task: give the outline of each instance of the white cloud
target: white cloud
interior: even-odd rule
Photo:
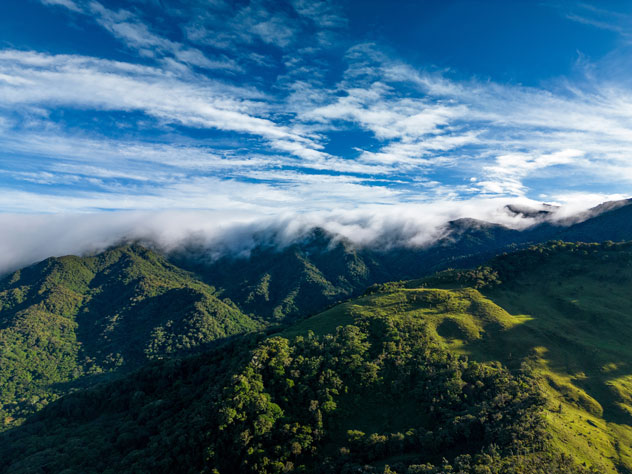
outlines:
[[[347,43],[333,41],[347,25],[341,4],[331,1],[292,0],[288,2],[200,0],[186,2],[186,8],[166,7],[164,13],[173,29],[181,28],[182,37],[162,35],[160,26],[143,19],[140,8],[113,10],[110,3],[91,0],[41,0],[43,4],[59,6],[91,18],[139,57],[139,63],[30,51],[0,50],[0,169],[6,186],[0,190],[0,226],[13,230],[0,236],[0,272],[47,256],[96,250],[126,238],[150,239],[168,250],[195,235],[210,247],[230,251],[247,250],[256,232],[268,232],[285,243],[318,225],[362,245],[425,244],[442,234],[441,225],[451,218],[474,217],[519,228],[531,223],[502,211],[506,201],[493,196],[519,196],[514,202],[537,207],[527,196],[565,205],[558,215],[562,217],[605,200],[621,198],[632,180],[632,91],[614,78],[551,82],[542,88],[454,78],[448,73],[431,73],[406,64],[372,44],[358,44],[345,51],[346,69],[337,72],[338,51]],[[130,112],[132,131],[123,138],[102,137],[87,126],[79,133],[52,117],[71,108],[91,118]],[[579,6],[568,18],[602,28],[609,12]],[[530,185],[533,178],[556,181],[544,191]],[[61,215],[10,215],[5,213],[49,212]],[[577,192],[584,187],[610,193]],[[239,86],[214,79],[223,75]],[[155,143],[146,136],[146,130],[157,134]],[[95,210],[128,211],[91,214]],[[616,17],[618,31],[625,18]],[[267,70],[260,76],[249,68]],[[265,47],[276,54],[261,54]]]
[[[549,89],[475,81],[454,81],[441,74],[420,71],[386,56],[372,44],[353,47],[347,56],[349,63],[343,79],[327,97],[308,91],[302,92],[311,102],[294,101],[302,111],[298,116],[321,132],[359,128],[372,133],[379,143],[379,147],[360,145],[359,161],[386,164],[401,170],[411,167],[450,174],[446,167],[476,175],[481,192],[488,194],[521,195],[531,192],[524,180],[532,176],[555,176],[558,167],[565,166],[569,175],[577,179],[598,179],[604,182],[615,175],[620,187],[629,182],[630,172],[614,172],[630,168],[629,157],[632,152],[632,94],[623,84],[606,80],[596,82],[588,78],[572,85],[567,82],[552,83]],[[299,92],[310,88],[302,83]]]
[[[201,51],[170,40],[152,33],[149,28],[131,13],[125,10],[121,10],[117,12],[108,9],[96,1],[91,1],[85,12],[93,16],[99,24],[132,49],[138,49],[142,54],[153,57],[157,55],[171,55],[181,63],[208,69],[224,69],[237,71],[241,69],[234,61],[224,57],[217,59],[210,59]]]
[[[233,71],[238,71],[242,68],[234,61],[224,56],[211,59],[198,49],[186,46],[181,43],[175,42],[152,32],[149,27],[131,12],[123,9],[116,11],[107,8],[95,0],[76,2],[69,0],[39,0],[46,5],[63,6],[75,12],[83,14],[91,18],[131,49],[139,52],[143,56],[162,58],[165,65],[175,68],[189,65],[207,69],[221,69]]]
[[[5,154],[46,158],[37,172],[6,155],[0,165],[7,176],[41,186],[34,192],[53,193],[46,185],[73,179],[94,185],[76,200],[61,195],[52,198],[56,209],[133,208],[134,199],[145,209],[171,207],[211,207],[191,177],[221,176],[239,184],[239,199],[256,207],[268,192],[276,206],[284,199],[292,210],[337,207],[334,196],[346,207],[367,205],[372,197],[384,204],[469,195],[535,196],[543,192],[530,183],[554,178],[561,194],[590,184],[592,189],[612,183],[612,192],[621,192],[632,180],[632,92],[622,84],[611,80],[556,81],[539,88],[483,81],[451,79],[449,73],[428,73],[385,54],[376,45],[360,44],[346,50],[347,68],[334,80],[321,44],[298,41],[301,33],[345,27],[340,7],[331,2],[294,1],[281,7],[271,2],[194,2],[197,14],[173,13],[174,28],[184,21],[189,36],[178,42],[159,35],[160,29],[144,22],[137,10],[111,10],[104,3],[60,0],[54,3],[83,11],[131,48],[142,50],[151,66],[73,55],[59,55],[11,50],[0,51],[0,136]],[[199,72],[205,61],[224,60],[208,54],[208,44],[221,48],[241,49],[240,62],[264,42],[282,48],[280,59],[269,55],[265,61],[283,63],[288,71],[271,82],[238,70],[240,87],[209,78],[217,71]],[[49,116],[67,108],[99,116],[132,111],[137,130],[157,132],[161,143],[129,139],[104,138],[86,131],[79,134],[66,129]],[[34,210],[40,203],[9,193],[15,201],[4,200],[6,209]],[[134,189],[122,200],[109,196],[126,179]],[[217,136],[225,144],[214,147]],[[218,202],[231,202],[225,195]]]
[[[562,4],[558,6],[559,11],[566,19],[594,27],[600,29],[611,31],[617,33],[623,38],[629,41],[630,39],[629,25],[632,17],[628,14],[597,7],[585,2],[575,4]]]
[[[121,212],[86,214],[0,214],[0,227],[13,229],[0,235],[0,274],[48,257],[99,251],[125,240],[139,240],[150,242],[166,252],[194,240],[208,249],[209,257],[228,252],[246,252],[264,237],[284,246],[298,238],[314,227],[320,227],[332,233],[349,239],[358,245],[385,248],[394,245],[422,246],[433,241],[444,234],[443,225],[449,220],[465,217],[473,217],[521,229],[535,222],[506,212],[504,205],[510,203],[539,208],[539,203],[525,199],[504,200],[500,199],[474,199],[466,201],[441,201],[396,206],[372,204],[358,208],[298,213],[290,211],[267,217],[254,207],[224,207],[224,202],[214,211]],[[24,199],[47,199],[41,196],[29,196],[25,194]],[[0,194],[0,206],[4,197]]]
[[[70,10],[77,12],[81,12],[81,8],[72,0],[41,0],[42,3],[46,5],[57,6],[62,6]]]
[[[520,180],[533,173],[546,168],[563,165],[570,165],[577,167],[585,163],[583,151],[574,149],[566,149],[557,152],[545,154],[513,153],[505,154],[497,157],[494,164],[484,168],[486,176],[491,179],[478,182],[478,186],[486,193],[497,194],[524,195],[527,189]]]
[[[309,138],[296,134],[288,127],[255,115],[260,105],[248,99],[254,97],[251,90],[225,87],[220,83],[196,77],[197,81],[186,81],[165,73],[159,69],[118,62],[78,56],[60,55],[5,50],[0,52],[0,73],[13,78],[12,83],[0,82],[0,107],[12,107],[30,105],[52,108],[62,106],[89,109],[120,111],[141,111],[160,120],[197,128],[213,128],[226,131],[246,133],[272,140],[281,140],[294,146],[296,153],[307,152],[318,146]]]
[[[540,89],[477,82],[459,83],[392,63],[369,52],[369,64],[357,50],[350,68],[367,70],[360,80],[355,73],[346,76],[338,87],[313,93],[313,84],[302,83],[288,99],[289,108],[282,113],[278,97],[269,97],[252,88],[231,86],[196,75],[165,71],[159,68],[79,56],[0,50],[0,108],[5,112],[3,139],[4,151],[51,157],[59,163],[42,171],[61,174],[55,180],[68,180],[72,174],[84,181],[92,179],[95,189],[109,190],[116,178],[147,182],[142,192],[152,194],[172,192],[165,183],[184,182],[197,173],[212,173],[239,180],[253,176],[273,175],[274,170],[285,166],[304,170],[306,183],[313,179],[310,170],[319,170],[323,186],[339,187],[346,203],[366,204],[365,195],[384,196],[390,201],[407,200],[422,187],[424,198],[470,194],[523,196],[532,194],[525,180],[532,176],[554,176],[562,166],[567,176],[628,182],[632,180],[628,158],[632,147],[632,95],[611,84],[602,84],[591,94],[581,90],[560,89],[557,93]],[[195,139],[181,146],[67,136],[55,123],[48,133],[32,131],[49,127],[47,111],[62,107],[102,111],[140,111],[157,121],[152,126],[175,124],[254,136],[261,149],[248,145],[248,150],[218,151]],[[353,155],[334,155],[325,150],[329,132],[358,128],[372,133],[378,145],[371,148],[360,144]],[[203,205],[197,198],[155,199],[155,208]],[[21,112],[32,114],[33,126],[7,130]],[[32,179],[29,170],[17,170],[15,179]],[[368,176],[382,176],[383,183],[367,186]],[[353,175],[364,175],[361,190],[354,188]],[[403,184],[394,194],[386,188],[403,178]],[[346,174],[344,183],[329,180],[329,175]],[[445,185],[436,173],[445,173],[453,182]],[[320,205],[337,206],[332,200],[313,199]],[[81,164],[83,171],[69,171],[72,162]],[[307,193],[293,189],[289,201]],[[397,88],[397,84],[410,88],[404,96]],[[269,190],[282,185],[269,178]],[[98,207],[81,199],[87,209]],[[173,169],[151,169],[152,164]],[[104,177],[102,170],[110,168],[111,174]],[[70,209],[84,208],[70,203]]]
[[[209,4],[205,2],[198,2],[192,18],[186,28],[187,38],[194,43],[209,45],[222,49],[234,49],[244,44],[250,45],[257,41],[283,48],[287,47],[293,43],[300,29],[300,25],[284,12],[283,5],[259,0],[251,0],[245,4],[229,3]]]

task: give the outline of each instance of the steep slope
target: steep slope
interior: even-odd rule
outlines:
[[[449,266],[478,264],[495,255],[502,249],[524,238],[524,234],[498,225],[467,219],[450,222],[445,231],[447,235],[430,247],[424,248],[397,247],[388,249],[357,248],[349,242],[335,237],[320,229],[315,229],[302,240],[281,249],[271,244],[260,244],[246,257],[228,255],[210,263],[194,252],[171,257],[173,262],[198,274],[203,281],[212,282],[226,296],[237,303],[244,312],[259,315],[270,321],[287,323],[322,310],[328,306],[360,294],[372,283],[415,278]]]
[[[349,242],[329,234],[321,229],[315,229],[301,240],[283,248],[269,242],[261,242],[247,257],[227,256],[210,263],[204,259],[204,250],[198,249],[172,256],[174,263],[197,273],[201,278],[217,287],[222,293],[237,303],[244,312],[259,315],[271,321],[291,321],[322,310],[331,305],[362,293],[369,284],[416,278],[450,267],[459,268],[478,265],[505,251],[551,240],[594,242],[632,240],[632,200],[603,204],[569,220],[555,224],[548,220],[549,211],[540,211],[535,216],[541,223],[522,231],[474,219],[460,219],[447,223],[442,232],[442,237],[429,246],[412,248],[400,245],[384,249],[356,248]],[[509,213],[534,216],[532,211],[515,208],[508,209]]]
[[[86,258],[72,257],[52,258],[17,272],[0,281],[0,418],[7,425],[44,405],[77,383],[118,368],[136,368],[150,359],[189,349],[220,338],[260,328],[261,324],[242,314],[232,302],[218,299],[213,288],[193,279],[188,273],[173,266],[157,255],[139,246],[127,246]]]
[[[363,290],[374,281],[386,281],[390,275],[372,255],[355,248],[347,242],[337,241],[320,229],[316,229],[302,241],[280,250],[271,245],[262,245],[254,249],[248,257],[243,258],[227,256],[209,264],[188,256],[176,258],[175,262],[198,273],[206,281],[216,281],[226,296],[238,303],[244,312],[260,315],[272,321],[287,321],[318,312],[328,305],[343,300]]]
[[[219,350],[189,359],[155,361],[151,366],[118,382],[71,394],[46,408],[25,424],[0,436],[0,457],[9,462],[4,472],[19,473],[47,471],[116,472],[317,472],[446,473],[629,473],[632,466],[632,353],[628,342],[632,334],[632,244],[573,244],[556,242],[498,257],[483,267],[462,271],[448,270],[424,279],[375,285],[363,296],[306,319],[271,337],[250,337]]]
[[[446,271],[429,278],[409,282],[378,285],[363,296],[301,322],[286,332],[289,337],[304,334],[310,330],[320,334],[332,333],[338,324],[350,324],[376,317],[418,317],[426,321],[433,336],[449,350],[480,361],[499,361],[514,371],[527,364],[531,367],[547,400],[547,429],[556,448],[604,472],[632,472],[632,349],[629,343],[632,337],[632,244],[574,244],[557,242],[498,257],[484,267],[466,271]]]

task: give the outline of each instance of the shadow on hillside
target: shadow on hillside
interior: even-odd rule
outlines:
[[[118,368],[118,369],[100,373],[91,374],[87,374],[69,381],[51,384],[49,387],[64,394],[64,396],[77,390],[82,390],[91,388],[101,384],[106,384],[115,381],[133,371],[125,368]]]
[[[184,333],[184,319],[189,315],[195,313],[195,304],[200,301],[200,295],[192,289],[186,288],[171,289],[159,295],[146,297],[139,301],[134,301],[135,296],[116,287],[106,287],[102,293],[97,295],[91,300],[82,314],[78,315],[77,339],[81,343],[83,355],[96,365],[105,369],[111,369],[121,365],[138,367],[147,361],[147,350],[154,354],[166,354],[178,352],[183,348],[173,346],[171,334]],[[163,328],[164,336],[156,333],[157,328]]]
[[[546,379],[567,401],[610,422],[632,426],[632,414],[621,407],[626,401],[612,386],[613,382],[622,377],[632,376],[632,366],[627,347],[621,343],[632,333],[630,321],[618,321],[614,327],[591,327],[593,316],[589,314],[581,315],[584,320],[567,320],[556,323],[534,314],[527,315],[533,317],[509,328],[486,326],[484,338],[466,343],[463,348],[476,360],[489,361],[500,360],[513,369],[518,369],[524,361],[533,361],[541,367],[560,377],[561,384],[551,379]],[[492,293],[485,295],[513,316],[526,315],[522,308]],[[599,408],[588,398],[582,397],[581,392],[572,392],[572,386],[583,391],[601,406],[603,413],[599,413]],[[590,342],[601,340],[613,342],[610,348]],[[632,389],[628,395],[632,400]],[[615,331],[614,336],[607,331]],[[620,328],[627,325],[627,330]]]

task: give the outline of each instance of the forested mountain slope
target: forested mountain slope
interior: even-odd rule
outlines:
[[[281,337],[304,336],[309,329],[326,338],[313,343],[324,350],[338,326],[355,325],[373,348],[362,354],[366,363],[382,367],[384,346],[367,321],[381,320],[388,326],[402,313],[407,321],[401,339],[411,331],[437,350],[442,347],[447,360],[459,354],[487,363],[501,363],[512,371],[511,377],[535,377],[544,396],[546,411],[537,402],[532,409],[543,415],[545,430],[552,435],[553,452],[539,448],[538,463],[551,453],[566,453],[605,472],[631,472],[632,378],[630,344],[632,321],[629,244],[584,245],[555,243],[494,258],[486,267],[465,271],[446,271],[424,279],[373,286],[366,295],[303,321],[304,317],[363,292],[373,283],[421,276],[448,266],[477,264],[504,249],[518,248],[558,235],[577,240],[617,240],[632,237],[632,207],[628,201],[600,206],[580,223],[559,227],[546,222],[521,232],[485,222],[463,219],[449,223],[444,238],[427,248],[396,247],[381,251],[355,247],[316,228],[308,238],[282,249],[265,244],[254,249],[249,258],[226,257],[210,264],[178,256],[168,259],[137,245],[122,246],[95,256],[52,258],[0,279],[0,419],[7,430],[62,395],[107,381],[154,360],[212,348],[209,343],[283,323],[287,327]],[[282,463],[319,463],[331,456],[330,449],[350,449],[344,430],[313,428],[319,441],[308,457],[283,458]],[[216,405],[230,383],[210,381],[205,385]],[[225,369],[208,369],[219,379],[246,366],[229,360]],[[176,409],[165,411],[163,427],[154,427],[156,436],[175,425]],[[344,410],[331,415],[356,418],[350,430],[368,431],[365,420]],[[347,462],[380,464],[379,459],[350,456]],[[128,402],[121,401],[120,419],[129,421]],[[440,459],[423,455],[410,462],[437,463]],[[234,358],[249,358],[236,342]],[[191,409],[196,409],[199,392],[190,395]],[[290,352],[303,350],[297,341],[290,341]],[[154,390],[159,402],[165,381]],[[71,435],[72,429],[61,423],[61,433]],[[157,380],[163,380],[162,368],[154,369]],[[366,409],[385,405],[385,397]],[[95,419],[82,420],[91,431]],[[394,373],[388,383],[402,384]],[[446,443],[439,451],[454,454]],[[24,431],[13,431],[23,437],[34,425]],[[266,443],[264,457],[272,460]],[[220,425],[208,425],[209,434]],[[500,461],[512,450],[498,454]],[[188,270],[177,267],[173,262],[184,264]],[[99,440],[106,448],[111,440]]]
[[[632,372],[629,342],[632,332],[632,244],[574,244],[555,242],[495,258],[484,267],[462,271],[445,271],[425,279],[373,286],[365,295],[304,320],[272,336],[248,336],[217,351],[181,360],[159,360],[115,385],[108,384],[72,394],[42,410],[27,423],[2,435],[0,457],[10,460],[6,472],[79,472],[234,472],[563,473],[629,473],[632,466]]]
[[[427,473],[458,472],[584,473],[588,471],[549,446],[543,414],[544,400],[528,370],[511,373],[498,365],[473,363],[451,353],[433,339],[424,319],[403,315],[368,317],[324,336],[274,337],[258,341],[251,339],[204,355],[183,360],[160,361],[118,382],[69,395],[45,408],[27,423],[0,436],[0,457],[8,463],[2,472],[13,473],[66,472],[261,473],[304,472],[404,472]]]
[[[582,214],[557,223],[545,220],[530,228],[520,231],[492,223],[471,219],[459,219],[446,224],[439,239],[430,245],[422,247],[407,247],[402,245],[380,248],[365,247],[359,248],[338,236],[331,235],[320,229],[315,229],[301,240],[282,248],[272,242],[260,242],[247,257],[227,255],[215,261],[207,261],[204,249],[192,249],[172,255],[173,263],[193,271],[239,305],[244,312],[258,315],[272,322],[291,321],[321,311],[330,305],[361,294],[367,286],[374,283],[417,278],[449,267],[462,268],[481,264],[502,252],[552,240],[595,242],[632,240],[632,200],[603,204]],[[510,208],[511,213],[529,212]]]
[[[126,246],[86,258],[72,257],[52,258],[14,273],[0,282],[0,419],[7,425],[36,410],[72,387],[74,381],[85,381],[118,368],[137,368],[149,359],[187,350],[226,336],[258,329],[263,325],[244,315],[230,300],[220,300],[213,289],[170,264],[161,257],[139,246]]]
[[[311,329],[321,334],[331,333],[341,321],[349,324],[361,319],[397,314],[423,318],[428,324],[428,329],[448,350],[481,361],[498,361],[513,370],[529,365],[546,399],[547,430],[552,436],[554,445],[581,461],[599,468],[599,472],[632,472],[632,350],[629,342],[632,337],[632,244],[577,244],[557,242],[498,257],[485,266],[465,271],[445,271],[427,279],[374,286],[365,296],[336,307],[297,325],[286,333],[293,336]]]

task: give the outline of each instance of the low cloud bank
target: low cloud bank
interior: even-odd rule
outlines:
[[[500,224],[515,229],[524,229],[546,220],[566,225],[591,215],[585,212],[593,203],[584,201],[574,205],[552,206],[524,199],[476,199],[468,201],[421,204],[404,204],[396,206],[371,206],[358,209],[326,212],[298,213],[268,216],[201,211],[124,212],[84,214],[52,214],[46,215],[0,214],[0,228],[5,229],[0,234],[0,275],[52,256],[91,254],[124,242],[138,241],[164,252],[172,252],[188,246],[203,250],[210,260],[227,254],[244,255],[261,243],[282,247],[302,238],[314,228],[320,228],[337,237],[347,239],[356,245],[383,248],[402,246],[425,246],[446,235],[446,222],[461,218],[472,218]]]

